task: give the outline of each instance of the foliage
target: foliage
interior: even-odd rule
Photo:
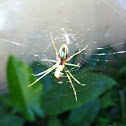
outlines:
[[[9,56],[7,67],[7,75],[9,92],[9,96],[1,96],[0,99],[1,112],[0,121],[0,125],[5,126],[11,125],[16,126],[24,126],[33,125],[38,126],[42,125],[55,126],[61,126],[65,125],[74,126],[101,126],[114,125],[116,124],[120,126],[126,123],[126,112],[125,105],[126,107],[125,94],[126,88],[125,84],[126,68],[126,62],[119,54],[115,54],[113,57],[109,54],[116,51],[112,48],[107,45],[104,49],[96,51],[90,56],[86,59],[86,63],[81,62],[81,69],[71,71],[74,76],[82,83],[86,83],[86,86],[82,86],[77,84],[73,81],[74,86],[77,92],[78,102],[75,101],[74,94],[70,84],[67,78],[63,78],[57,81],[52,72],[43,78],[41,80],[31,87],[27,86],[37,79],[30,74],[34,73],[38,73],[47,69],[48,67],[44,65],[37,61],[32,63],[29,68],[23,61],[13,56]],[[84,56],[82,55],[74,57],[72,62],[77,63],[79,57]],[[119,62],[113,64],[113,62],[109,62],[109,59]],[[61,81],[63,83],[57,83]],[[71,69],[70,67],[67,69]],[[102,55],[99,54],[106,54]]]
[[[25,122],[25,120],[22,116],[21,118],[20,116],[15,114],[15,111],[12,105],[9,101],[8,98],[4,97],[5,96],[0,96],[0,126],[23,126]]]
[[[70,86],[69,82],[67,85],[69,85],[67,89],[65,83],[62,84],[60,89],[59,85],[56,84],[56,82],[53,82],[54,79],[52,77],[52,81],[54,85],[54,89],[53,87],[46,95],[44,99],[43,106],[44,109],[47,114],[59,114],[68,110],[74,109],[74,108],[82,106],[82,105],[87,103],[92,100],[96,98],[108,89],[112,87],[116,82],[110,78],[109,77],[93,73],[87,73],[83,71],[81,71],[77,74],[78,76],[85,75],[85,77],[80,79],[82,80],[81,81],[86,83],[88,85],[86,86],[81,86],[77,84],[76,83],[75,89],[80,92],[77,92],[78,100],[76,103],[74,96],[73,91],[70,87]],[[67,97],[64,97],[66,93],[67,95],[68,93]],[[57,102],[57,107],[56,105]],[[59,95],[60,93],[60,97]],[[51,105],[51,109],[50,107]]]
[[[43,90],[42,86],[38,81],[36,86],[28,87],[28,85],[32,83],[36,78],[32,76],[31,77],[32,71],[24,62],[19,59],[16,58],[12,56],[10,56],[8,61],[7,70],[8,85],[10,94],[10,102],[15,106],[17,110],[23,114],[26,118],[26,119],[30,120],[34,120],[35,118],[34,112],[35,113],[39,114],[37,115],[42,115],[43,113],[40,107],[41,101],[42,97],[41,97]]]
[[[96,99],[89,102],[90,103],[85,104],[82,106],[71,111],[70,115],[68,120],[69,120],[71,126],[83,126],[81,125],[85,126],[89,126],[91,122],[92,123],[93,122],[99,111],[100,107],[100,103],[98,99]]]

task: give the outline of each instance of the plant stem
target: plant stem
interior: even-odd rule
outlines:
[[[119,91],[120,99],[121,109],[122,121],[125,122],[126,120],[126,116],[125,103],[125,95],[124,91],[120,90],[122,91]]]

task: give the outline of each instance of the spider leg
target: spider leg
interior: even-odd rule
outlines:
[[[41,59],[41,61],[47,61],[56,63],[58,61],[54,60],[46,59]],[[65,63],[65,65],[77,67],[81,67],[80,66],[75,64]]]
[[[65,72],[68,72],[71,77],[80,85],[85,86],[87,84],[82,84],[73,76],[69,70],[65,67],[65,68],[67,71]]]
[[[44,74],[31,84],[29,85],[28,86],[28,87],[33,85],[41,79],[52,71],[57,67],[57,64],[55,64],[55,65],[48,69],[47,70],[45,73],[46,74]]]
[[[51,68],[50,68],[46,70],[37,74],[31,74],[34,76],[39,76],[49,71],[50,71]]]
[[[65,65],[77,67],[81,67],[80,66],[75,64],[65,63]]]
[[[47,61],[56,63],[58,61],[54,60],[44,59],[41,59],[41,61]]]
[[[71,60],[72,58],[80,53],[85,50],[88,46],[86,46],[86,47],[76,53],[69,57],[69,59],[67,61]]]
[[[77,102],[77,98],[76,91],[74,87],[71,79],[69,75],[66,71],[65,69],[65,72],[69,80],[71,85],[74,92],[74,94],[76,102]]]
[[[57,49],[54,42],[52,37],[52,33],[50,33],[50,35],[52,42],[54,48],[56,52],[56,56],[58,56]]]

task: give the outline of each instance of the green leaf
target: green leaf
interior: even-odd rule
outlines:
[[[21,60],[12,56],[10,56],[8,61],[7,68],[7,73],[8,85],[10,94],[10,98],[11,102],[17,109],[20,112],[29,120],[34,120],[35,118],[35,112],[37,112],[39,108],[39,115],[42,115],[43,113],[43,112],[40,107],[41,102],[42,102],[41,98],[43,91],[42,83],[38,82],[34,85],[30,87],[27,86],[36,80],[37,79],[30,74],[32,74],[32,70]]]
[[[108,107],[113,107],[113,106],[116,106],[116,98],[117,98],[116,96],[115,93],[117,94],[116,90],[113,89],[113,90],[110,91],[106,93],[101,97],[100,101],[101,101],[102,106],[104,109],[107,109]],[[113,97],[113,94],[115,97]],[[115,92],[114,92],[115,91]]]
[[[4,113],[2,114],[0,114],[0,126],[23,126],[25,122],[26,121],[22,118],[18,116],[15,116],[7,115]]]
[[[50,116],[49,119],[48,126],[61,126],[60,120],[55,116]]]
[[[70,125],[74,126],[72,125],[79,126],[89,126],[94,120],[98,113],[100,108],[100,104],[98,100],[94,100],[80,107],[73,110],[72,111],[70,114],[69,119]]]
[[[122,66],[120,70],[118,70],[117,74],[117,78],[119,78],[120,80],[121,76],[125,76],[126,74],[126,66]]]
[[[77,74],[73,76],[78,79],[81,83],[85,83],[86,85],[87,86],[83,86],[76,84],[77,83],[73,81],[73,84],[77,93],[78,101],[76,102],[75,100],[73,91],[69,82],[68,81],[68,77],[66,81],[63,77],[62,80],[62,84],[57,83],[57,79],[53,78],[55,77],[51,78],[50,78],[53,84],[53,88],[48,92],[44,98],[43,107],[46,113],[49,114],[59,114],[66,111],[74,108],[79,107],[88,102],[96,98],[107,90],[109,89],[116,84],[116,81],[109,77],[104,75],[92,73],[85,72],[84,70],[80,70],[82,71],[77,71],[76,70]],[[44,81],[43,83],[45,83]]]
[[[0,95],[0,126],[23,126],[23,125],[25,121],[24,119],[18,116],[14,116],[13,110],[12,106],[9,101],[5,96]]]
[[[12,106],[9,101],[8,98],[7,98],[4,96],[0,95],[0,105],[1,111],[2,109],[5,113],[9,113],[7,112],[11,113],[13,110],[12,111]]]
[[[110,124],[111,118],[109,117],[99,117],[96,123],[97,123],[97,126],[108,126]]]

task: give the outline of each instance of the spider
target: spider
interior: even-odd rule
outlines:
[[[57,61],[55,60],[44,59],[41,61],[46,61],[55,62],[56,64],[44,71],[40,73],[36,74],[31,74],[34,76],[40,76],[41,74],[41,77],[40,77],[35,81],[31,84],[27,86],[31,86],[33,85],[38,81],[48,74],[55,69],[56,69],[54,74],[57,79],[60,79],[58,78],[62,77],[63,73],[61,72],[64,70],[71,85],[74,93],[75,99],[77,102],[77,96],[76,91],[73,85],[71,78],[73,78],[73,79],[76,83],[83,86],[87,85],[85,84],[81,84],[71,73],[67,68],[66,65],[77,67],[81,67],[78,65],[67,63],[69,61],[75,56],[79,54],[87,48],[89,46],[87,46],[81,50],[74,54],[68,58],[68,48],[66,44],[63,44],[60,48],[58,53],[57,50],[57,49],[54,43],[51,33],[50,34],[50,35],[52,42],[54,48],[56,53],[56,57]]]

